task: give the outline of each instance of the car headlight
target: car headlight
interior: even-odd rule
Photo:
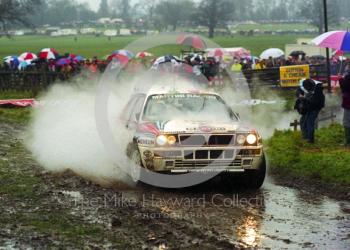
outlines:
[[[247,138],[243,135],[238,135],[237,138],[237,143],[241,145],[245,143],[246,139]]]
[[[167,142],[167,137],[163,135],[159,135],[156,139],[157,144],[161,146],[162,146],[166,145],[168,141]]]
[[[252,134],[249,134],[246,139],[248,144],[252,144],[251,145],[256,143],[257,139],[256,135]]]
[[[174,145],[176,142],[176,137],[172,135],[171,135],[167,137],[167,141],[169,145]]]

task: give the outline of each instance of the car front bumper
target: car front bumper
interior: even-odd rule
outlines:
[[[196,172],[220,172],[224,171],[233,172],[243,172],[248,169],[258,169],[264,159],[262,145],[256,146],[240,147],[234,146],[236,147],[152,147],[139,145],[138,147],[140,152],[143,166],[148,169],[158,172],[162,172],[164,171],[173,173]]]

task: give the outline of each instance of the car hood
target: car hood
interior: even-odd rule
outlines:
[[[150,132],[155,134],[168,133],[178,134],[179,133],[232,133],[238,131],[252,131],[248,127],[244,127],[240,122],[227,122],[205,121],[201,121],[179,120],[172,120],[168,121],[146,122],[140,124],[139,129],[142,132]]]

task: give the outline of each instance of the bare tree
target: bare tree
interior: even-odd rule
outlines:
[[[323,1],[321,0],[306,0],[302,1],[304,2],[301,8],[301,15],[306,18],[310,20],[311,20],[311,24],[317,27],[319,32],[320,33],[324,32],[324,10]],[[337,1],[329,1],[327,2],[328,10],[328,21],[330,25],[335,25],[339,24],[339,5],[337,5]]]
[[[202,0],[199,4],[198,9],[198,13],[197,17],[200,23],[208,27],[209,31],[209,36],[210,38],[214,37],[214,33],[215,29],[218,25],[222,24],[222,25],[229,21],[233,19],[234,11],[234,3],[230,0]]]
[[[110,13],[109,8],[108,1],[106,0],[101,0],[100,3],[99,7],[98,14],[100,17],[108,17]]]
[[[18,24],[29,26],[30,24],[28,20],[28,18],[42,2],[41,0],[1,0],[0,3],[0,30],[4,32],[8,31],[11,25]]]
[[[156,13],[160,17],[160,21],[165,25],[163,26],[168,26],[168,25],[172,26],[172,30],[175,31],[180,22],[187,21],[194,12],[194,3],[190,0],[179,0],[175,1],[171,0],[167,0],[159,3],[156,7]]]

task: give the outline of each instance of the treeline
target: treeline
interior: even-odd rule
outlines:
[[[125,27],[141,29],[175,30],[179,27],[196,27],[200,25],[208,28],[210,37],[214,34],[214,30],[219,27],[228,29],[228,25],[238,21],[274,21],[307,22],[318,28],[321,33],[323,29],[323,0],[224,0],[137,0],[133,1],[125,0],[100,0],[99,8],[95,10],[90,9],[88,4],[82,4],[74,0],[0,0],[0,31],[17,24],[23,25],[25,23],[37,26],[48,24],[52,26],[76,25],[84,25],[95,22],[100,18],[123,18]],[[337,25],[343,17],[350,19],[350,0],[327,0],[330,25]]]

